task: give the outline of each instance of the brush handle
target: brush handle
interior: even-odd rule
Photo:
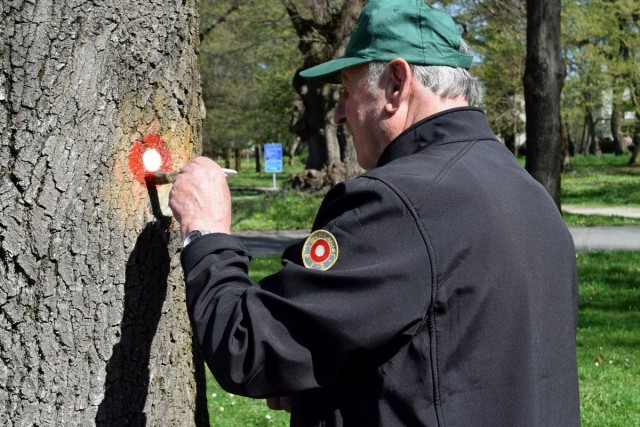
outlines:
[[[157,172],[152,174],[152,179],[154,184],[158,185],[169,184],[174,182],[179,172],[177,171],[170,172]],[[232,177],[239,173],[235,170],[231,169],[221,168],[226,177]]]

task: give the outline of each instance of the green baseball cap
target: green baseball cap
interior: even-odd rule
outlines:
[[[373,61],[387,62],[399,57],[411,64],[422,65],[440,65],[470,69],[473,59],[473,55],[462,54],[459,50],[462,39],[451,16],[445,12],[434,9],[426,5],[423,0],[370,0],[364,7],[358,20],[357,26],[351,36],[349,43],[343,56],[312,67],[299,73],[303,77],[316,79],[326,83],[339,83],[339,73],[342,69]]]

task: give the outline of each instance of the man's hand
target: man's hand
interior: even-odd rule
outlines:
[[[290,413],[292,409],[291,398],[287,396],[286,397],[282,397],[270,398],[266,399],[268,407],[273,410],[284,410]]]
[[[219,165],[211,159],[204,157],[199,157],[183,167],[174,182],[169,197],[169,205],[175,218],[180,223],[180,231],[183,238],[190,232],[194,230],[205,230],[230,234],[231,214],[231,198],[225,175]]]

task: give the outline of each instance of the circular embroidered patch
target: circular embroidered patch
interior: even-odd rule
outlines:
[[[323,230],[316,230],[305,241],[302,252],[302,256],[305,267],[312,269],[327,270],[333,266],[338,257],[338,245],[336,239],[330,232]]]

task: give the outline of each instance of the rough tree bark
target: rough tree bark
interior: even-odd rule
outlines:
[[[164,144],[165,166],[181,166],[200,149],[202,115],[199,73],[197,67],[198,24],[197,1],[115,0],[109,2],[68,0],[1,1],[0,8],[0,180],[0,426],[39,426],[207,425],[203,367],[195,354],[184,304],[184,285],[179,264],[177,231],[165,207],[168,188],[149,186],[130,170],[131,148],[153,141]]]
[[[303,103],[297,105],[297,112],[291,128],[307,145],[309,154],[306,165],[307,170],[294,179],[294,184],[301,188],[312,191],[319,191],[345,179],[354,177],[362,172],[356,161],[355,151],[350,136],[332,122],[333,113],[338,97],[338,86],[323,84],[312,80],[302,79],[296,72],[293,84]],[[325,0],[282,0],[299,38],[299,48],[304,58],[302,70],[331,59],[343,53],[365,0],[344,0],[339,8]]]
[[[560,103],[560,98],[564,75],[564,69],[560,45],[560,0],[528,0],[527,5],[527,50],[524,80],[527,142],[526,151],[526,170],[545,187],[560,210],[560,187],[562,155]]]

